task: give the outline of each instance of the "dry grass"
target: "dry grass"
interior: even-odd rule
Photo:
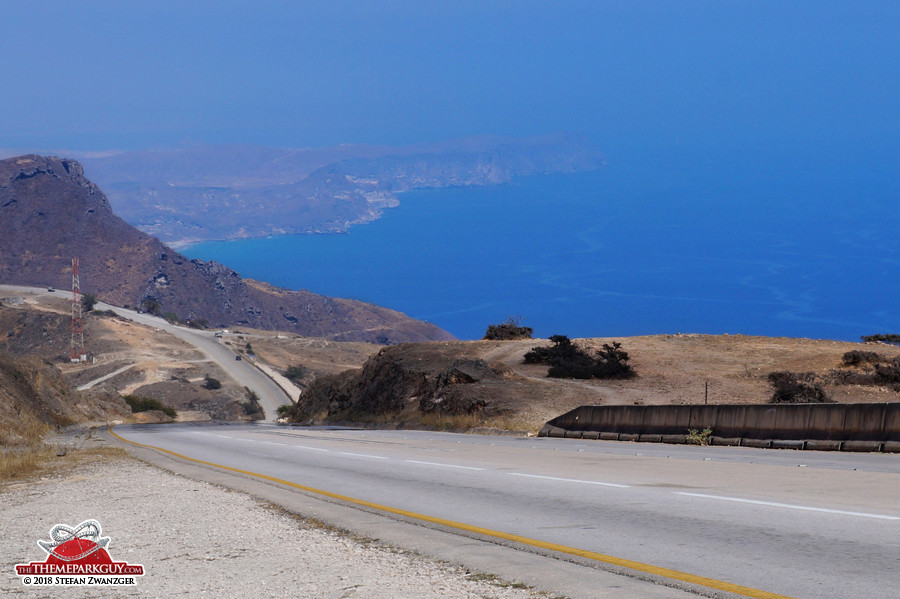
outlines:
[[[5,448],[24,448],[33,446],[41,443],[45,435],[49,432],[50,426],[30,414],[25,414],[13,421],[4,421],[0,426],[0,447]]]
[[[6,482],[14,480],[25,479],[43,473],[46,463],[54,457],[56,452],[48,446],[44,445],[30,447],[4,448],[0,453],[0,482]]]
[[[481,413],[450,415],[446,414],[429,413],[418,416],[418,424],[424,427],[437,430],[464,432],[476,429],[492,429],[504,431],[520,431],[525,432],[536,431],[535,427],[520,415],[513,414],[484,417]]]
[[[485,426],[485,422],[480,414],[461,414],[455,415],[445,414],[428,413],[420,415],[419,422],[422,426],[438,430],[445,430],[462,431]]]
[[[47,461],[56,452],[43,443],[43,439],[49,430],[48,426],[33,416],[27,415],[15,423],[7,421],[0,428],[0,482],[25,478],[40,472]]]
[[[32,479],[38,476],[63,472],[90,461],[125,458],[128,454],[123,448],[102,446],[67,448],[64,456],[57,455],[62,447],[44,441],[50,429],[48,425],[31,416],[26,416],[15,426],[7,424],[0,428],[0,440],[4,441],[0,447],[0,483]]]
[[[485,420],[482,426],[489,428],[500,430],[511,431],[531,432],[536,433],[545,422],[541,421],[536,423],[528,421],[527,417],[521,414],[512,414],[514,415],[492,417]]]

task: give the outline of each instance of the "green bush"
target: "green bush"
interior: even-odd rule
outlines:
[[[688,444],[701,445],[709,445],[713,431],[710,427],[706,427],[702,431],[697,429],[688,429],[688,433],[684,441]]]
[[[91,312],[94,308],[98,300],[95,294],[90,293],[86,293],[81,296],[82,311],[85,313]]]
[[[177,411],[156,399],[134,395],[125,395],[124,399],[134,413],[156,410],[162,411],[168,416],[172,418],[177,418]]]
[[[299,383],[307,374],[307,369],[301,365],[291,365],[283,372],[283,376],[291,381],[295,383]]]
[[[214,378],[207,374],[205,377],[204,387],[209,390],[213,390],[220,389],[222,386],[219,380]]]

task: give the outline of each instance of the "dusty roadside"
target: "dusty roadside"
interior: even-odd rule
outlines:
[[[542,593],[507,585],[488,575],[474,573],[323,527],[275,509],[245,494],[184,478],[129,457],[108,457],[26,482],[7,483],[0,486],[1,522],[5,538],[0,554],[0,592],[3,596],[58,597],[60,589],[25,588],[15,573],[14,564],[43,560],[46,556],[37,544],[58,522],[74,526],[88,519],[97,519],[111,540],[108,549],[114,560],[142,564],[147,571],[136,587],[105,588],[71,587],[64,590],[67,597],[141,596],[154,597],[186,596],[397,599],[434,597],[520,599],[548,596]]]

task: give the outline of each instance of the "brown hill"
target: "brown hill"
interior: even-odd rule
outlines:
[[[169,248],[156,239],[138,231],[113,214],[106,196],[84,176],[82,166],[75,160],[29,155],[0,161],[0,279],[3,283],[69,288],[71,281],[71,257],[79,257],[81,289],[113,305],[140,307],[144,305],[156,305],[161,313],[172,313],[183,320],[205,319],[210,325],[222,327],[239,325],[268,330],[281,330],[311,336],[386,343],[452,339],[450,335],[436,326],[411,319],[398,312],[357,301],[327,297],[304,291],[288,291],[242,278],[238,273],[219,263],[191,260]]]

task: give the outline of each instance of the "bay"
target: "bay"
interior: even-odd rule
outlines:
[[[885,156],[806,148],[764,152],[742,149],[613,155],[606,169],[594,172],[527,176],[505,185],[417,190],[400,195],[400,205],[373,223],[352,227],[347,234],[294,236],[197,244],[184,251],[190,257],[223,262],[245,276],[285,287],[376,303],[434,323],[462,339],[480,339],[487,326],[517,315],[541,337],[562,333],[571,337],[620,336],[666,333],[720,333],[858,340],[860,335],[900,331],[898,310],[900,249],[894,238],[900,224],[897,177]]]

